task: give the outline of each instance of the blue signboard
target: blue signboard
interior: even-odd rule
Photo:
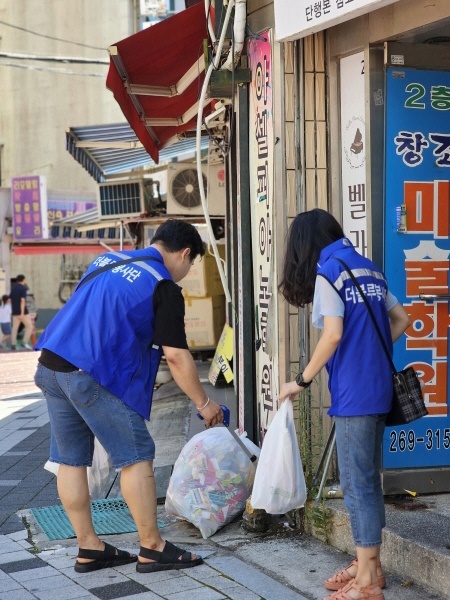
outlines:
[[[385,201],[385,272],[392,292],[404,306],[410,316],[412,324],[407,333],[395,344],[394,360],[398,369],[412,364],[425,384],[424,395],[429,416],[407,426],[386,428],[383,450],[383,469],[423,468],[450,466],[450,441],[448,343],[450,319],[448,299],[428,300],[421,299],[420,294],[435,295],[449,294],[450,220],[450,73],[401,68],[387,68],[386,78]]]

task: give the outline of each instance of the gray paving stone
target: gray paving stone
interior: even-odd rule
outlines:
[[[2,540],[0,543],[0,556],[4,554],[7,554],[11,552],[15,552],[22,551],[23,549],[18,543],[12,540],[11,540],[5,536],[5,541]]]
[[[155,582],[151,581],[144,585],[152,591],[164,597],[168,597],[172,593],[176,593],[182,591],[184,592],[189,591],[189,596],[191,596],[191,590],[195,590],[204,587],[201,583],[189,577],[184,577],[176,579]]]
[[[220,593],[207,587],[200,588],[189,593],[189,600],[221,600],[227,597]],[[187,597],[185,591],[172,594],[165,595],[166,600],[182,600]]]
[[[40,600],[75,600],[82,597],[85,600],[88,598],[96,598],[89,591],[75,584],[68,584],[63,587],[57,588],[53,588],[48,590],[36,591],[33,592],[36,597]]]
[[[210,577],[205,580],[206,585],[217,590],[222,591],[226,593],[229,588],[240,587],[242,586],[231,579],[222,575],[217,575],[217,571],[215,577]]]
[[[23,571],[33,571],[47,566],[46,563],[37,558],[32,556],[31,554],[32,560],[27,559],[25,560],[15,561],[8,563],[3,564],[0,568],[6,573],[17,573]]]
[[[240,588],[231,588],[226,592],[228,597],[232,600],[260,600],[261,596],[251,591],[246,588],[238,587]]]
[[[4,553],[0,554],[0,565],[23,560],[34,559],[33,555],[29,552],[22,549],[19,545],[20,551],[12,551],[8,553]]]
[[[24,540],[28,539],[28,534],[27,530],[23,530],[25,531],[20,531],[15,533],[9,534],[6,537],[10,538],[11,540],[16,541]]]
[[[126,596],[126,600],[161,600],[161,596],[157,595],[152,592],[148,591],[145,592],[140,594],[134,594],[130,596]]]
[[[55,556],[45,558],[40,555],[41,558],[50,565],[59,570],[66,568],[69,568],[74,566],[76,560],[74,556]]]
[[[17,456],[25,456],[29,454],[31,452],[29,451],[19,451],[15,452],[11,451],[3,454],[3,456],[12,456],[10,457]]]
[[[67,578],[60,574],[40,579],[21,582],[21,585],[27,589],[31,592],[38,591],[51,590],[51,589],[64,587],[68,582]]]
[[[219,557],[207,560],[212,567],[217,569],[235,581],[243,585],[251,591],[267,600],[302,600],[306,600],[306,598],[294,591],[289,589],[260,571],[246,564],[242,561],[233,557]]]
[[[1,594],[1,600],[35,600],[36,596],[29,592],[23,589],[19,589],[7,592]]]
[[[29,570],[25,570],[17,572],[11,573],[10,572],[10,576],[20,583],[27,581],[36,580],[48,577],[55,576],[59,574],[57,570],[50,566],[43,566],[43,567]]]
[[[93,595],[103,600],[109,600],[127,597],[131,595],[138,595],[145,592],[147,590],[135,581],[128,580],[125,582],[93,588],[90,590]]]
[[[73,569],[61,569],[60,572],[66,575],[78,584],[87,589],[98,588],[96,587],[105,586],[117,583],[123,583],[129,581],[129,579],[113,569],[105,569],[85,574],[76,573]]]
[[[189,571],[189,576],[200,581],[204,581],[212,577],[217,577],[220,573],[216,570],[205,564],[203,564],[196,567],[190,573]]]
[[[10,577],[6,575],[0,579],[0,587],[1,593],[11,591],[11,590],[22,589],[21,585],[16,581]]]
[[[131,579],[140,583],[148,587],[152,583],[163,581],[171,580],[177,580],[185,576],[180,573],[181,572],[175,570],[152,573],[145,574],[136,572],[135,565],[131,564],[132,565],[126,565],[122,567],[118,567],[114,569],[124,574]],[[125,567],[129,568],[127,572],[121,570],[125,568]],[[130,567],[134,567],[131,570]]]

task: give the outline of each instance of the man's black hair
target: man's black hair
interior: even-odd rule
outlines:
[[[23,282],[25,279],[25,275],[21,274],[18,274],[16,278],[16,282],[19,283]]]
[[[162,244],[167,252],[177,252],[189,247],[191,251],[190,257],[193,262],[198,255],[203,256],[205,253],[205,247],[200,235],[195,227],[191,224],[181,220],[174,219],[170,219],[160,225],[150,243],[158,242]]]

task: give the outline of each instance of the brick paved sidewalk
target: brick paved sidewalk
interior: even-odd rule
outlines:
[[[35,385],[34,379],[38,358],[40,353],[33,351],[9,351],[0,353],[0,400],[30,393],[41,392]]]

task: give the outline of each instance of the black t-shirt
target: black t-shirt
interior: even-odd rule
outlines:
[[[155,317],[154,322],[154,331],[153,344],[160,346],[166,346],[184,349],[188,349],[184,323],[185,309],[184,300],[180,287],[170,280],[162,280],[156,287],[153,296],[153,305]],[[70,372],[78,369],[73,365],[57,354],[44,348],[38,361],[49,369],[60,372]]]
[[[16,284],[11,290],[10,295],[11,301],[12,315],[16,316],[21,314],[21,299],[24,298],[26,303],[27,291],[26,287],[22,284]],[[24,314],[28,314],[28,310],[25,303]]]

